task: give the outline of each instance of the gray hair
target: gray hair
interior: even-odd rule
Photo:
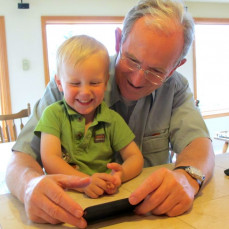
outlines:
[[[140,0],[137,5],[132,8],[127,14],[125,18],[123,23],[123,27],[121,43],[123,44],[127,38],[131,31],[133,27],[135,22],[140,18],[146,16],[153,16],[147,18],[147,25],[153,26],[153,27],[158,29],[162,32],[167,34],[171,31],[168,21],[172,22],[183,28],[184,40],[184,45],[183,50],[179,59],[177,62],[181,61],[187,54],[190,47],[192,43],[194,34],[194,22],[192,17],[187,11],[184,5],[181,1],[177,0]]]
[[[106,72],[110,71],[109,70],[109,55],[107,50],[105,46],[94,38],[86,35],[78,35],[70,38],[64,41],[58,49],[57,51],[56,58],[57,70],[57,74],[60,78],[60,75],[61,69],[64,64],[69,64],[73,66],[74,67],[79,63],[94,54],[98,52],[103,52],[107,61],[107,67]]]

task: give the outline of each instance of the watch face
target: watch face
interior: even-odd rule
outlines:
[[[191,167],[187,167],[186,170],[192,177],[201,181],[201,182],[204,181],[205,177],[200,170],[199,170],[195,168],[190,166]]]

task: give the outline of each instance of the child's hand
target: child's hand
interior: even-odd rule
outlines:
[[[89,185],[84,188],[83,189],[84,193],[88,196],[92,198],[97,198],[105,193],[103,192],[107,190],[107,183],[111,183],[112,185],[115,181],[115,179],[111,174],[101,173],[96,173],[91,176],[91,181]]]
[[[110,184],[111,183],[107,183],[107,187],[106,192],[108,194],[114,194],[118,189],[122,182],[123,170],[121,165],[117,163],[110,163],[106,165],[108,166],[107,167],[112,170],[111,174],[114,178],[114,183]]]

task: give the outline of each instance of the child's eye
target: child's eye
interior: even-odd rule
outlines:
[[[89,84],[93,85],[97,85],[101,83],[98,81],[93,81]]]
[[[80,82],[71,82],[70,85],[75,86],[79,86],[80,84]]]

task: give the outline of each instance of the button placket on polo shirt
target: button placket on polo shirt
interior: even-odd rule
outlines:
[[[74,128],[75,134],[74,132],[75,140],[74,138],[75,145],[74,143],[75,153],[76,151],[78,155],[81,154],[86,153],[86,149],[91,139],[92,133],[92,131],[90,127],[88,129],[85,135],[85,118],[83,116],[79,116],[79,117],[75,119],[73,125],[76,125],[77,127],[78,128]]]
[[[83,139],[79,145],[80,148],[85,150],[85,154],[86,153],[86,149],[88,146],[90,142],[92,134],[92,131],[90,127],[89,127]]]
[[[83,135],[83,133],[82,132],[78,132],[76,135],[76,140],[80,141],[82,139]]]
[[[74,152],[77,152],[77,154],[82,154],[83,152],[80,148],[79,146],[83,140],[84,139],[85,125],[84,117],[80,116],[77,116],[79,117],[73,119],[72,124],[71,124],[73,128],[72,131],[73,129],[74,146]]]

